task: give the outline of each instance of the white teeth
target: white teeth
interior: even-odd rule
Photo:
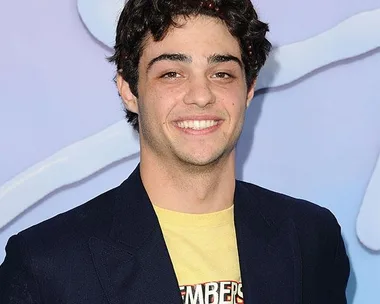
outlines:
[[[196,130],[200,130],[204,129],[209,128],[218,124],[218,122],[214,120],[187,120],[189,121],[185,121],[177,122],[178,127],[185,129],[189,128],[190,129]]]

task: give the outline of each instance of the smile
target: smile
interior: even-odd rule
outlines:
[[[177,126],[182,129],[202,130],[205,129],[215,126],[218,124],[218,121],[214,120],[185,120],[187,121],[183,121],[177,122]]]

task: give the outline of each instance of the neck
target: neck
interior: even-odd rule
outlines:
[[[226,209],[232,205],[235,188],[235,156],[233,151],[225,159],[221,159],[216,163],[208,166],[170,165],[155,159],[150,159],[141,154],[140,172],[143,184],[152,203],[159,207],[175,211],[189,213],[207,213],[214,212]]]

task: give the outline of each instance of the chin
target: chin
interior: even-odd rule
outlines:
[[[179,160],[183,163],[189,165],[187,166],[202,167],[207,167],[214,166],[221,162],[223,158],[224,159],[228,159],[227,158],[225,153],[213,153],[215,154],[203,155],[198,155],[194,154],[188,155],[178,155]]]

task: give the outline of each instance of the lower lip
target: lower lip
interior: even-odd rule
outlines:
[[[215,125],[204,129],[198,130],[197,130],[189,128],[180,128],[178,125],[174,124],[175,127],[182,132],[187,134],[196,135],[205,135],[211,133],[215,131],[221,126],[222,122],[219,122]]]

